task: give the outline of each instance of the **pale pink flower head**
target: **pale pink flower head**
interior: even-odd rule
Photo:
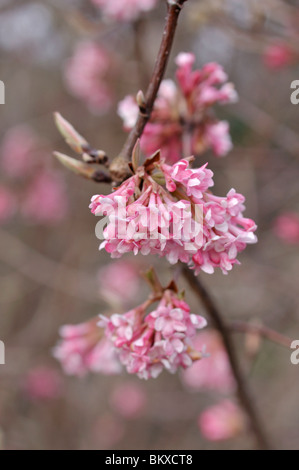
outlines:
[[[200,351],[206,350],[207,356],[204,361],[198,361],[193,363],[191,367],[181,372],[182,382],[191,390],[197,391],[201,390],[214,391],[214,390],[223,393],[227,393],[233,391],[235,384],[228,357],[223,345],[222,341],[218,332],[211,330],[210,331],[200,332],[197,334],[193,341],[194,348]]]
[[[99,372],[107,375],[111,375],[120,373],[121,367],[111,343],[107,340],[103,334],[103,330],[97,326],[98,319],[96,318],[85,323],[74,325],[65,325],[60,330],[61,340],[53,351],[54,357],[60,361],[65,372],[70,375],[84,376],[88,372]]]
[[[21,211],[23,216],[31,222],[41,224],[49,224],[51,225],[59,222],[66,216],[68,209],[68,202],[64,180],[58,172],[42,170],[35,174],[34,178],[30,182],[21,201]]]
[[[299,215],[296,213],[289,212],[291,213],[284,213],[277,217],[274,223],[274,231],[277,236],[282,240],[287,243],[294,244],[299,244]]]
[[[35,400],[41,400],[54,399],[60,396],[62,392],[62,383],[61,378],[57,371],[50,367],[35,367],[29,371],[25,378],[23,382],[23,388],[26,393],[30,399]]]
[[[33,167],[36,165],[38,155],[41,151],[41,142],[30,127],[26,125],[18,125],[8,130],[4,136],[0,149],[1,163],[2,170],[11,178],[23,178],[32,172]]]
[[[178,298],[174,292],[166,290],[157,308],[147,314],[143,305],[122,315],[114,314],[109,318],[102,316],[98,326],[105,328],[107,338],[112,342],[118,353],[121,363],[125,366],[128,373],[135,374],[142,379],[156,378],[165,369],[174,374],[181,367],[185,368],[190,366],[194,360],[202,359],[202,354],[194,349],[192,340],[197,330],[206,326],[206,320],[200,316],[191,314],[188,304]]]
[[[171,166],[166,164],[156,154],[154,165],[146,163],[146,167],[140,167],[133,176],[120,185],[114,192],[108,195],[93,195],[90,207],[94,214],[107,216],[108,223],[103,232],[100,249],[104,249],[114,258],[118,258],[129,252],[146,255],[153,254],[164,256],[172,265],[180,261],[187,264],[197,273],[201,270],[207,273],[213,273],[215,268],[220,268],[225,275],[239,262],[236,256],[250,244],[255,243],[257,239],[254,233],[257,228],[253,220],[243,217],[245,197],[232,189],[223,197],[214,196],[210,190],[213,185],[213,173],[205,165],[196,169],[191,169],[189,159],[182,160]]]
[[[117,110],[118,114],[121,118],[123,121],[124,129],[129,130],[134,127],[135,124],[138,116],[138,106],[136,100],[133,96],[129,95],[127,95],[123,100],[119,102]]]
[[[121,306],[126,304],[134,299],[140,287],[140,276],[136,265],[129,261],[118,260],[102,268],[98,272],[98,280],[100,295],[109,303],[114,306]]]
[[[144,130],[141,140],[141,148],[148,157],[159,148],[163,157],[169,162],[176,162],[183,153],[199,155],[210,148],[218,158],[225,155],[233,148],[229,132],[229,124],[225,121],[218,121],[211,112],[211,108],[216,104],[226,104],[236,102],[237,94],[232,83],[227,82],[227,76],[220,64],[212,63],[207,64],[200,70],[193,70],[195,56],[191,53],[180,53],[176,59],[177,70],[176,75],[178,86],[171,80],[163,80],[160,87],[150,119]],[[128,131],[134,126],[138,115],[138,108],[136,99],[131,96],[127,97],[119,103],[118,112],[124,123],[124,129]]]
[[[133,419],[139,417],[143,413],[147,403],[147,397],[144,388],[140,384],[133,382],[129,382],[122,383],[116,386],[112,393],[110,397],[110,404],[113,409],[117,412],[124,417],[128,419]]]
[[[229,132],[229,123],[226,121],[220,121],[216,123],[208,125],[206,129],[206,134],[205,136],[207,144],[212,150],[216,156],[222,156],[228,154],[233,147]]]
[[[294,63],[295,56],[293,51],[289,45],[285,43],[281,42],[277,42],[270,45],[264,50],[263,59],[266,66],[270,69],[282,69],[287,67]]]
[[[243,431],[245,427],[245,418],[240,408],[236,404],[229,400],[224,400],[216,405],[209,407],[201,413],[198,419],[198,425],[203,436],[210,441],[221,441],[230,439],[235,437]]]
[[[4,223],[10,220],[15,213],[16,212],[17,204],[14,194],[4,186],[0,186],[0,224]]]
[[[149,11],[155,7],[157,3],[157,0],[108,0],[91,0],[97,6],[99,6],[105,19],[120,22],[128,22],[136,20],[140,15],[141,13]]]
[[[108,77],[111,71],[112,65],[112,60],[108,53],[102,46],[90,41],[79,43],[72,57],[67,61],[64,72],[65,80],[69,90],[75,96],[84,101],[91,111],[98,113],[104,113],[109,109],[112,103],[113,96],[112,89],[110,86]]]

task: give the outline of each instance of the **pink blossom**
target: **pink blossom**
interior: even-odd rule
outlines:
[[[295,244],[299,242],[299,215],[296,213],[289,212],[291,213],[286,213],[282,214],[276,218],[274,225],[274,231],[279,238],[287,243]]]
[[[133,96],[129,95],[128,94],[120,103],[119,101],[117,112],[118,110],[118,115],[122,118],[125,130],[129,130],[134,126],[138,116],[138,106],[136,100]]]
[[[128,22],[133,21],[137,19],[141,13],[149,11],[155,7],[157,0],[108,0],[110,1],[102,0],[91,0],[97,6],[99,6],[103,14],[104,18],[115,21],[124,22]]]
[[[197,330],[207,326],[204,318],[190,313],[190,307],[183,301],[178,299],[176,295],[170,291],[166,291],[156,309],[147,315],[143,305],[122,315],[114,314],[110,317],[101,316],[99,326],[105,328],[106,337],[111,341],[118,353],[120,361],[126,368],[128,373],[135,374],[144,379],[155,378],[165,369],[172,373],[176,372],[179,367],[188,368],[195,361],[202,357],[201,353],[193,349],[192,340]]]
[[[229,125],[227,121],[220,121],[219,123],[213,124],[208,125],[206,131],[206,139],[209,146],[212,150],[216,156],[222,156],[227,154],[233,147],[232,142],[230,138],[229,131]]]
[[[144,181],[143,191],[138,197],[138,179],[134,176],[122,184],[115,192],[108,196],[94,196],[90,205],[92,212],[96,215],[108,215],[109,223],[103,233],[104,240],[100,247],[105,249],[113,258],[117,258],[128,252],[147,254],[157,254],[161,256],[166,256],[171,263],[175,263],[178,259],[187,262],[190,256],[186,252],[190,238],[194,239],[195,235],[200,231],[199,223],[192,219],[190,201],[176,201],[158,185],[154,185],[149,181]],[[181,230],[186,227],[185,241],[181,239]],[[174,218],[176,220],[175,233],[171,232]],[[197,252],[192,245],[190,249],[193,254]],[[182,210],[185,215],[181,221]]]
[[[140,278],[137,267],[136,265],[129,261],[116,261],[102,268],[98,272],[98,283],[101,297],[111,304],[115,306],[123,305],[134,299],[138,291],[140,284]]]
[[[208,408],[199,415],[198,422],[199,427],[203,436],[210,441],[218,441],[230,439],[237,436],[245,427],[245,420],[242,412],[238,406],[229,400],[224,400],[216,405]]]
[[[207,356],[205,360],[194,362],[191,367],[183,371],[181,375],[183,383],[192,390],[215,390],[224,393],[230,392],[235,388],[235,383],[228,358],[220,337],[216,331],[207,331],[203,332],[199,332],[193,340],[194,348],[200,351],[206,350]]]
[[[121,371],[121,367],[118,361],[114,350],[111,344],[105,337],[101,328],[97,327],[98,319],[93,319],[88,322],[76,325],[66,325],[61,328],[60,333],[62,339],[58,345],[54,348],[53,353],[54,357],[60,361],[66,374],[83,376],[89,371],[96,372],[100,372],[107,375],[116,374]]]
[[[183,151],[200,156],[206,149],[211,149],[216,156],[224,156],[231,150],[232,144],[229,133],[229,124],[225,121],[219,121],[212,117],[211,109],[216,103],[223,104],[234,103],[237,99],[237,94],[232,84],[227,82],[227,76],[221,66],[215,63],[206,64],[201,70],[192,70],[195,62],[195,56],[190,53],[180,53],[175,60],[178,67],[176,75],[178,86],[171,80],[162,81],[150,120],[146,126],[141,139],[142,149],[148,157],[159,148],[163,157],[169,162],[176,162]],[[135,124],[138,114],[138,107],[135,99],[131,96],[127,96],[119,104],[118,113],[123,120],[125,130],[129,131]]]
[[[4,186],[0,186],[0,223],[3,223],[8,221],[14,214],[16,210],[16,202],[14,194]]]
[[[1,161],[1,166],[3,170],[9,177],[16,178],[24,177],[31,173],[41,151],[41,143],[38,137],[36,136],[31,128],[25,125],[18,125],[8,130],[4,136],[0,149]]]
[[[84,101],[89,108],[94,112],[98,113],[102,113],[106,111],[110,108],[112,101],[112,90],[109,84],[108,77],[112,62],[107,51],[100,46],[93,42],[81,42],[77,47],[73,55],[66,64],[64,72],[66,83],[70,91],[77,97]]]
[[[23,383],[23,387],[26,393],[32,400],[39,399],[54,399],[60,396],[62,391],[62,387],[61,378],[56,370],[52,368],[48,367],[38,367],[31,369],[25,378]]]
[[[294,62],[294,53],[288,44],[281,42],[276,43],[272,44],[267,47],[264,52],[263,59],[266,66],[270,69],[281,69],[285,68],[290,65]]]
[[[61,221],[66,215],[68,208],[66,190],[64,182],[59,173],[51,171],[42,170],[36,174],[30,184],[27,188],[21,202],[21,210],[24,217],[33,222],[44,224],[52,224]]]
[[[135,175],[128,179],[113,193],[107,196],[97,195],[93,197],[90,207],[94,215],[106,215],[109,222],[103,232],[103,241],[99,247],[110,253],[112,258],[118,258],[127,252],[140,253],[144,255],[155,254],[166,257],[171,264],[175,264],[178,260],[189,265],[197,273],[201,270],[208,273],[213,273],[215,267],[219,267],[225,275],[231,270],[234,264],[238,264],[237,255],[247,247],[245,245],[257,242],[255,234],[256,226],[253,220],[243,217],[245,197],[231,189],[225,197],[214,196],[209,189],[213,184],[213,173],[205,165],[196,169],[191,169],[188,160],[182,160],[170,167],[162,161],[155,163],[155,169],[151,175],[140,168]],[[160,185],[156,182],[155,178],[159,178]],[[162,181],[164,176],[166,189]]]
[[[113,409],[119,413],[119,414],[128,419],[133,419],[140,416],[144,410],[146,405],[147,399],[144,389],[138,384],[130,381],[130,382],[121,383],[113,390],[110,399],[110,403]]]

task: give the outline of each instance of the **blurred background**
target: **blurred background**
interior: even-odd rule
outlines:
[[[0,337],[6,347],[6,364],[0,366],[0,446],[4,449],[224,449],[255,448],[254,440],[233,406],[211,417],[201,413],[233,398],[233,385],[201,384],[191,376],[162,374],[158,379],[145,382],[124,373],[119,376],[88,375],[82,378],[66,376],[50,351],[57,342],[60,325],[84,322],[91,317],[118,309],[125,311],[143,301],[149,290],[136,273],[146,268],[147,258],[126,256],[131,272],[124,291],[121,266],[111,271],[109,254],[99,251],[94,229],[97,221],[87,208],[92,194],[107,193],[110,188],[77,177],[62,169],[52,155],[53,150],[69,152],[53,123],[53,111],[59,111],[97,148],[104,149],[110,157],[117,155],[126,137],[116,112],[118,102],[127,94],[145,88],[159,45],[165,17],[165,2],[161,0],[148,12],[131,19],[105,17],[98,0],[0,0],[0,78],[5,84],[6,104],[0,106],[0,261]],[[239,93],[238,103],[217,109],[217,114],[230,122],[234,148],[226,158],[220,159],[208,152],[201,157],[215,173],[215,194],[224,195],[232,187],[246,196],[246,216],[257,220],[259,243],[248,248],[240,257],[241,263],[227,276],[201,274],[202,280],[212,293],[228,320],[258,321],[294,339],[299,339],[298,317],[299,209],[299,107],[290,103],[291,82],[299,78],[299,2],[283,0],[189,0],[181,16],[176,39],[166,76],[171,78],[175,70],[174,57],[181,51],[194,51],[198,67],[213,60],[222,65]],[[299,366],[291,365],[289,349],[240,334],[235,336],[238,352],[248,376],[257,406],[275,445],[281,449],[299,449]],[[171,278],[172,272],[166,260],[151,260],[166,284]],[[195,313],[206,314],[197,299],[186,289],[187,300]],[[218,434],[213,432],[213,419],[223,421]]]

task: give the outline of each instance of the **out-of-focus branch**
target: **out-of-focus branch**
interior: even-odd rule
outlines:
[[[1,261],[12,267],[25,276],[37,283],[80,299],[86,301],[93,303],[97,303],[99,299],[96,293],[96,289],[92,277],[78,270],[64,266],[48,258],[30,247],[13,235],[1,229],[0,232],[0,239],[1,245],[6,248],[1,250],[0,257]]]
[[[137,141],[140,137],[150,117],[159,88],[164,75],[172,46],[176,30],[179,15],[183,5],[188,0],[168,0],[168,11],[160,47],[151,79],[145,95],[143,110],[139,114],[138,118],[134,127],[131,131],[120,154],[110,165],[110,172],[115,181],[122,181],[128,174],[128,167],[127,163],[131,158],[133,149]]]
[[[243,333],[255,334],[261,337],[286,348],[290,348],[291,342],[292,344],[292,339],[289,338],[263,325],[259,325],[245,322],[241,321],[235,321],[228,324],[229,331]]]
[[[269,114],[241,96],[240,104],[234,105],[235,114],[257,133],[270,139],[278,146],[289,153],[291,155],[298,158],[299,150],[299,134],[285,125],[278,122]]]
[[[273,446],[271,446],[254,404],[254,400],[250,394],[247,382],[241,369],[239,363],[235,350],[234,345],[231,339],[229,328],[210,294],[200,281],[188,267],[184,266],[183,269],[183,273],[191,288],[200,299],[212,320],[214,325],[221,335],[237,385],[237,389],[239,400],[248,417],[253,432],[260,448],[265,449],[269,449]]]

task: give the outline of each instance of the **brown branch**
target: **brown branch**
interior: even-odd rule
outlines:
[[[120,154],[110,165],[110,172],[115,181],[122,181],[128,174],[128,167],[127,163],[131,158],[133,149],[137,141],[141,136],[146,125],[150,117],[159,88],[164,75],[172,46],[176,30],[179,15],[183,5],[188,0],[178,0],[175,2],[168,2],[168,10],[161,43],[151,79],[145,95],[145,112],[140,113],[134,127],[131,131],[126,141]]]
[[[96,294],[96,284],[92,276],[87,275],[82,271],[63,265],[47,257],[25,244],[22,240],[0,228],[0,239],[1,245],[7,247],[0,252],[0,260],[4,263],[23,275],[36,283],[57,291],[87,302],[98,304],[99,298]]]
[[[263,338],[275,343],[286,348],[290,348],[292,341],[293,340],[263,325],[254,324],[241,321],[235,321],[227,325],[229,330],[233,332],[246,333],[254,334],[258,335]]]
[[[245,411],[249,419],[250,424],[260,448],[265,449],[269,449],[272,447],[269,442],[261,422],[260,421],[258,413],[254,405],[254,401],[249,391],[247,383],[240,366],[230,334],[228,326],[224,320],[222,315],[209,293],[199,280],[189,268],[185,266],[183,268],[183,273],[191,288],[200,299],[211,318],[216,328],[219,332],[223,341],[237,385],[237,389],[239,400]]]
[[[240,103],[235,105],[232,112],[239,118],[242,120],[257,133],[263,137],[265,137],[270,140],[280,148],[298,159],[299,149],[299,141],[298,132],[279,122],[266,111],[261,109],[252,102],[240,96]]]

